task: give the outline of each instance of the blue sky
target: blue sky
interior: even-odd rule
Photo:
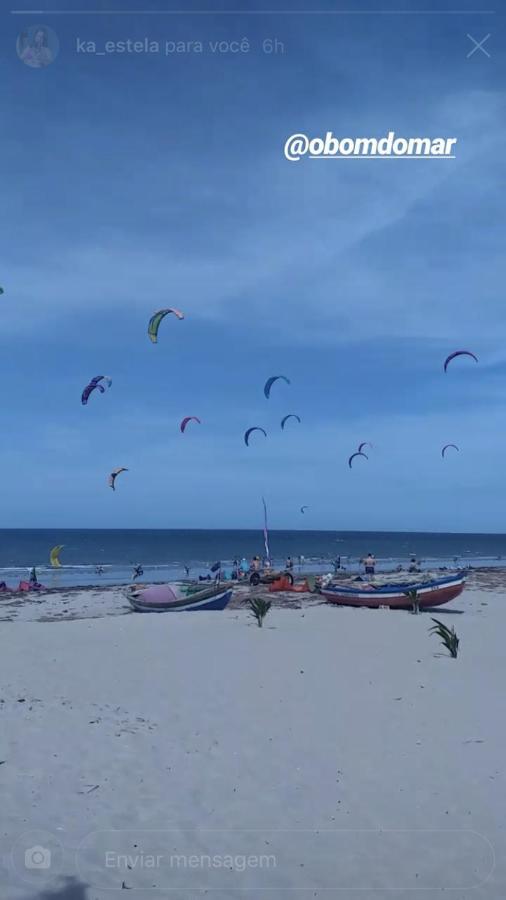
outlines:
[[[505,531],[506,401],[504,205],[505,109],[502,16],[275,16],[39,15],[36,19],[5,14],[2,28],[3,126],[0,162],[3,175],[0,329],[1,360],[0,527],[255,527],[261,518],[261,494],[268,499],[272,528]],[[283,142],[294,131],[320,135],[329,130],[340,136],[387,134],[457,136],[456,161],[366,161],[291,164],[283,157]],[[33,70],[16,59],[17,32],[38,21],[54,28],[61,44],[58,59],[45,70]],[[161,42],[161,54],[101,56],[76,52],[77,39],[96,42],[145,38]],[[239,40],[251,42],[248,54],[164,54],[165,41]],[[158,345],[152,346],[145,331],[152,311],[174,304],[187,318],[162,323]],[[99,372],[112,375],[113,388],[81,408],[80,393],[87,381]],[[459,346],[475,350],[481,361],[460,360],[443,376],[442,361]],[[348,470],[348,455],[365,439],[374,443],[369,459]],[[479,52],[468,59],[468,31],[479,39],[490,31],[489,58]],[[261,391],[266,378],[283,371],[292,385],[276,385],[268,402]],[[258,423],[270,436],[243,447],[243,430]],[[129,468],[114,494],[107,486],[107,474],[120,464]],[[275,36],[284,44],[284,54],[265,55],[261,41]],[[181,437],[177,425],[184,415],[198,415],[203,421]],[[289,411],[302,417],[282,434],[278,422]],[[441,446],[456,442],[461,451],[441,462]],[[105,7],[126,10],[136,4],[111,0]],[[423,2],[398,4],[404,10],[431,8]],[[189,4],[185,8],[227,8],[227,4]],[[58,8],[70,11],[83,5],[64,3]]]

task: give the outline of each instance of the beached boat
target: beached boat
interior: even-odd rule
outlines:
[[[133,587],[126,590],[127,599],[134,610],[140,612],[151,612],[209,610],[224,610],[231,598],[233,591],[230,587],[222,585],[214,585],[205,589],[182,595],[170,585],[154,585],[147,588]]]
[[[429,573],[421,573],[412,578],[405,575],[387,576],[378,576],[368,581],[360,581],[340,583],[333,582],[322,588],[321,592],[327,601],[334,604],[375,608],[384,607],[412,609],[412,602],[407,592],[416,590],[420,608],[430,608],[447,603],[461,594],[465,586],[465,575],[460,572],[437,577]]]

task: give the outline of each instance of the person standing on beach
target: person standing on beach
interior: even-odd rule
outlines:
[[[364,566],[366,576],[367,575],[374,575],[375,573],[376,560],[373,554],[368,553],[367,557],[361,561]]]

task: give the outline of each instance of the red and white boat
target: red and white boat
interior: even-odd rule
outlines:
[[[413,604],[408,592],[416,590],[420,609],[438,606],[449,602],[459,596],[465,588],[466,579],[463,571],[438,577],[431,573],[420,573],[412,578],[400,573],[393,576],[377,576],[368,581],[359,581],[333,582],[321,588],[321,592],[327,601],[334,604],[374,608],[385,607],[407,609],[412,609]]]

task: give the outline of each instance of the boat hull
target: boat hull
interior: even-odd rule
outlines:
[[[329,586],[321,591],[328,603],[340,605],[356,606],[372,608],[386,607],[404,609],[412,609],[412,603],[404,591],[416,589],[420,609],[436,607],[447,603],[459,596],[465,588],[465,577],[460,575],[452,578],[440,579],[432,582],[407,585],[402,588],[398,586],[382,587],[375,589],[372,585],[368,588],[346,587],[339,585]]]
[[[133,610],[140,612],[152,612],[156,613],[165,612],[174,612],[208,610],[224,610],[229,603],[233,593],[232,589],[227,589],[210,595],[209,591],[200,592],[175,601],[166,603],[160,602],[154,603],[142,597],[143,592],[128,591],[126,596]]]

